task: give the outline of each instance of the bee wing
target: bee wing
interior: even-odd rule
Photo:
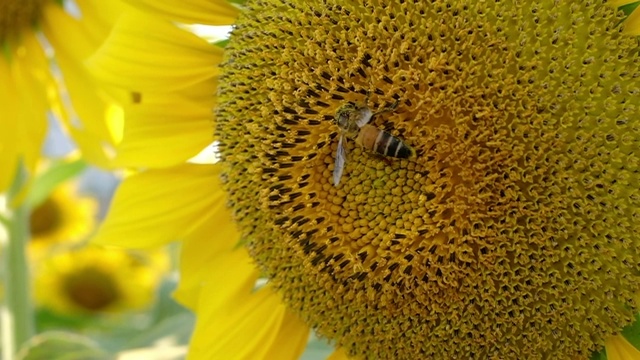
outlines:
[[[356,121],[356,123],[360,128],[370,122],[373,116],[373,112],[368,107],[364,107],[360,109],[360,116]]]
[[[340,134],[340,136],[336,153],[334,169],[333,174],[333,178],[334,186],[338,186],[343,173],[346,156],[346,152],[343,145],[343,140],[344,136]]]

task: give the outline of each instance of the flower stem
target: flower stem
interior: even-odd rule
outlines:
[[[0,310],[0,325],[2,360],[8,360],[13,359],[20,348],[34,333],[34,317],[30,294],[30,282],[28,265],[26,259],[25,251],[29,235],[29,211],[27,203],[23,202],[13,208],[9,205],[5,206],[2,222],[6,229],[6,236],[0,236],[0,263],[2,267],[2,277],[4,288],[0,295],[4,295]],[[20,180],[21,176],[18,176],[18,189],[25,183]]]

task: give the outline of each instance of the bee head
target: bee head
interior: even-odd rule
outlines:
[[[350,123],[352,122],[352,118],[357,109],[354,103],[346,103],[339,108],[336,112],[335,120],[339,128],[346,130],[350,127]]]

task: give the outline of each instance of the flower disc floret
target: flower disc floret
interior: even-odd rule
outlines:
[[[336,341],[353,356],[375,359],[500,359],[586,358],[633,320],[640,288],[640,223],[638,94],[638,40],[622,35],[621,15],[598,2],[518,1],[287,1],[251,1],[230,38],[220,80],[216,131],[229,201],[252,256],[291,307],[320,334]],[[349,102],[366,105],[375,112],[397,106],[374,117],[371,124],[398,137],[416,150],[416,157],[399,160],[377,156],[348,140],[346,168],[339,187],[331,182],[339,131],[335,121],[336,111]]]

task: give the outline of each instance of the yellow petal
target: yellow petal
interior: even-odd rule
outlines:
[[[280,328],[277,332],[275,339],[272,340],[272,346],[268,347],[266,354],[264,355],[264,359],[298,359],[305,349],[308,341],[310,331],[309,327],[305,324],[295,315],[291,311],[286,311]]]
[[[328,356],[326,360],[349,360],[349,358],[345,352],[342,348],[337,348],[329,357]]]
[[[614,7],[618,7],[632,3],[639,1],[637,0],[609,0],[606,4],[609,6]]]
[[[211,83],[210,88],[214,89],[214,78],[218,72],[216,66],[222,59],[222,49],[210,44],[193,34],[179,28],[167,21],[137,12],[129,12],[122,16],[107,40],[88,63],[93,74],[100,80],[112,85],[132,90],[170,93],[204,82]]]
[[[253,275],[255,271],[247,254],[243,249],[233,250],[237,248],[240,237],[230,213],[224,201],[218,201],[207,220],[201,226],[186,237],[182,244],[180,267],[180,281],[174,297],[185,306],[195,311],[200,292],[201,284],[205,281],[212,281],[211,276],[220,272],[224,274],[233,274],[233,277],[240,277],[242,272],[246,276]],[[233,265],[242,265],[242,270],[236,269],[231,272],[226,267],[219,268],[220,264],[225,262],[232,255],[245,257],[238,260],[234,260]],[[219,186],[217,181],[214,186]],[[229,291],[226,287],[223,291]]]
[[[608,360],[636,360],[640,359],[640,351],[631,344],[621,335],[617,335],[609,338],[605,343],[606,354]]]
[[[137,248],[155,246],[183,238],[199,227],[216,212],[216,206],[225,198],[221,188],[215,188],[219,174],[219,165],[184,164],[179,166],[157,170],[150,170],[133,175],[125,179],[116,192],[109,213],[93,241],[98,243]]]
[[[0,117],[0,125],[4,131],[0,131],[0,192],[4,192],[11,184],[15,176],[18,164],[21,154],[21,149],[19,135],[19,129],[17,104],[18,106],[15,88],[16,86],[11,76],[11,70],[5,58],[0,58],[0,78],[4,80],[0,82],[0,106],[3,110],[3,114]]]
[[[640,11],[637,9],[631,13],[624,22],[623,24],[624,28],[624,32],[627,34],[637,36],[635,35],[640,35]]]
[[[5,190],[13,180],[18,161],[22,160],[28,171],[32,174],[39,157],[47,126],[47,111],[49,107],[49,96],[57,91],[53,80],[49,71],[48,62],[40,45],[34,34],[27,31],[23,36],[22,43],[10,50],[9,60],[0,57],[0,110],[0,128],[0,191]]]
[[[89,33],[92,38],[104,40],[118,19],[124,12],[133,10],[133,7],[119,0],[104,1],[102,0],[77,0],[74,2],[78,5],[79,17],[85,24],[85,30]]]
[[[144,11],[149,11],[157,13],[179,22],[215,25],[228,25],[233,24],[239,12],[238,9],[225,0],[183,0],[177,5],[175,1],[169,0],[137,0],[132,2],[132,4]]]
[[[203,248],[201,250],[211,255],[206,257],[206,261],[196,258],[190,258],[194,255],[193,251],[182,252],[180,265],[181,275],[177,290],[173,294],[174,298],[194,312],[199,313],[200,308],[207,310],[213,308],[224,307],[235,301],[244,301],[251,291],[258,276],[258,272],[244,248],[230,249],[214,253]],[[217,287],[215,295],[208,298],[203,296],[203,290],[211,286]],[[201,267],[198,268],[188,265],[192,260]],[[187,271],[182,272],[186,267]]]
[[[278,296],[267,286],[243,298],[238,299],[218,308],[200,306],[198,313],[198,320],[191,344],[188,359],[226,359],[230,360],[239,359],[274,359],[271,354],[281,354],[287,357],[275,357],[279,359],[298,359],[304,347],[299,343],[307,341],[308,329],[297,320],[287,315],[287,309],[281,302]],[[218,286],[209,286],[202,294],[203,298],[215,296]],[[294,351],[278,353],[273,347],[288,347],[292,347]],[[300,335],[282,342],[286,334],[291,335],[296,330]]]
[[[43,29],[56,54],[56,59],[64,78],[74,110],[78,117],[66,116],[66,113],[59,114],[85,157],[93,164],[104,167],[109,166],[116,141],[121,135],[113,131],[119,127],[110,126],[108,107],[104,95],[95,82],[89,75],[84,65],[84,61],[88,55],[96,49],[101,39],[92,38],[88,30],[87,21],[79,21],[65,12],[58,6],[53,5],[46,8],[45,16],[46,20],[43,25]]]
[[[60,55],[77,60],[85,58],[100,46],[100,41],[104,39],[108,33],[106,28],[101,37],[99,34],[93,34],[88,30],[89,26],[89,22],[80,20],[71,15],[58,5],[54,3],[50,3],[45,7],[43,17],[44,17],[43,26],[48,41],[52,42],[52,45],[56,46],[55,51],[56,58]]]
[[[118,148],[118,154],[115,162],[118,166],[131,167],[162,167],[171,166],[182,163],[196,155],[213,141],[213,130],[212,117],[213,99],[209,102],[193,101],[172,93],[172,95],[150,96],[144,95],[140,104],[132,104],[125,107],[126,118],[123,139]]]

